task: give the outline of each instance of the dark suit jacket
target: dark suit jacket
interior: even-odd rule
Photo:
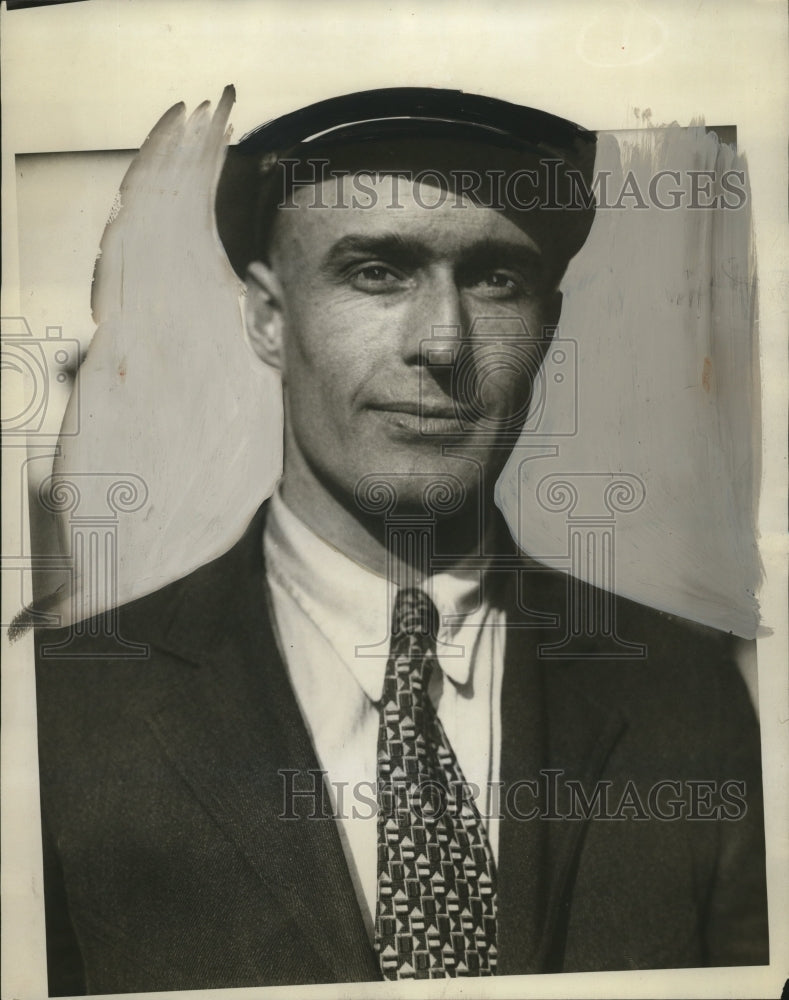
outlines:
[[[228,553],[185,578],[120,610],[122,636],[151,645],[149,659],[101,659],[100,640],[86,632],[68,659],[38,658],[38,710],[50,991],[103,993],[378,979],[379,975],[334,820],[283,820],[283,770],[320,768],[280,658],[267,608],[261,511],[243,538]],[[622,600],[616,603],[621,637],[647,645],[646,659],[542,658],[537,646],[560,641],[566,625],[564,576],[530,568],[515,587],[511,570],[502,712],[502,780],[511,794],[499,841],[499,974],[766,963],[767,933],[758,727],[725,637]],[[606,791],[608,819],[572,804],[567,781],[579,780],[587,798]],[[701,816],[724,812],[732,818],[662,819],[674,798],[688,806],[694,796]],[[745,816],[736,788],[720,799],[717,790],[724,781],[744,782]],[[680,783],[666,787],[650,807],[649,790],[662,780]],[[42,631],[39,644],[61,641],[64,636]],[[525,819],[537,802],[544,818]],[[593,638],[582,653],[600,651]],[[716,783],[713,793],[692,781]]]

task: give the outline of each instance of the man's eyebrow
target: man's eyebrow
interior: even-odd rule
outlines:
[[[375,234],[346,234],[329,247],[321,264],[322,271],[331,272],[344,257],[359,255],[378,257],[396,262],[421,263],[435,257],[435,249],[430,244],[418,239],[394,232]],[[542,254],[535,245],[524,242],[492,238],[482,238],[464,249],[459,255],[458,263],[461,267],[510,264],[527,269],[539,269],[542,263]]]
[[[332,271],[337,262],[346,256],[359,255],[389,259],[395,261],[423,262],[431,256],[430,247],[422,241],[393,232],[387,232],[374,235],[364,234],[347,234],[336,241],[329,247],[321,263],[321,271]]]
[[[466,249],[461,256],[462,263],[467,266],[512,264],[527,269],[541,268],[543,258],[540,249],[533,244],[517,241],[488,238],[476,242]]]

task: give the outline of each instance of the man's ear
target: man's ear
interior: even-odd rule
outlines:
[[[283,309],[283,297],[281,285],[271,268],[260,261],[254,261],[249,265],[246,275],[246,293],[245,314],[247,333],[251,344],[257,356],[267,364],[281,372],[283,368],[283,350],[285,321]]]

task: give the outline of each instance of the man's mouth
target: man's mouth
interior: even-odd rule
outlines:
[[[373,408],[382,410],[387,412],[400,413],[428,418],[451,419],[457,419],[459,415],[456,407],[449,402],[429,402],[420,400],[416,402],[412,401],[394,401],[374,404]]]
[[[395,400],[373,403],[369,408],[380,415],[388,424],[405,432],[410,435],[414,434],[428,436],[462,433],[472,421],[470,417],[466,416],[461,408],[448,401],[404,400]]]

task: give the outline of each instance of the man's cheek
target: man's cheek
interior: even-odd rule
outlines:
[[[463,384],[458,384],[459,394],[467,396],[462,402],[481,411],[480,416],[501,417],[518,415],[527,404],[535,381],[538,376],[542,356],[532,350],[517,351],[508,346],[503,348],[489,347],[481,352],[476,362],[472,377],[463,380]]]

